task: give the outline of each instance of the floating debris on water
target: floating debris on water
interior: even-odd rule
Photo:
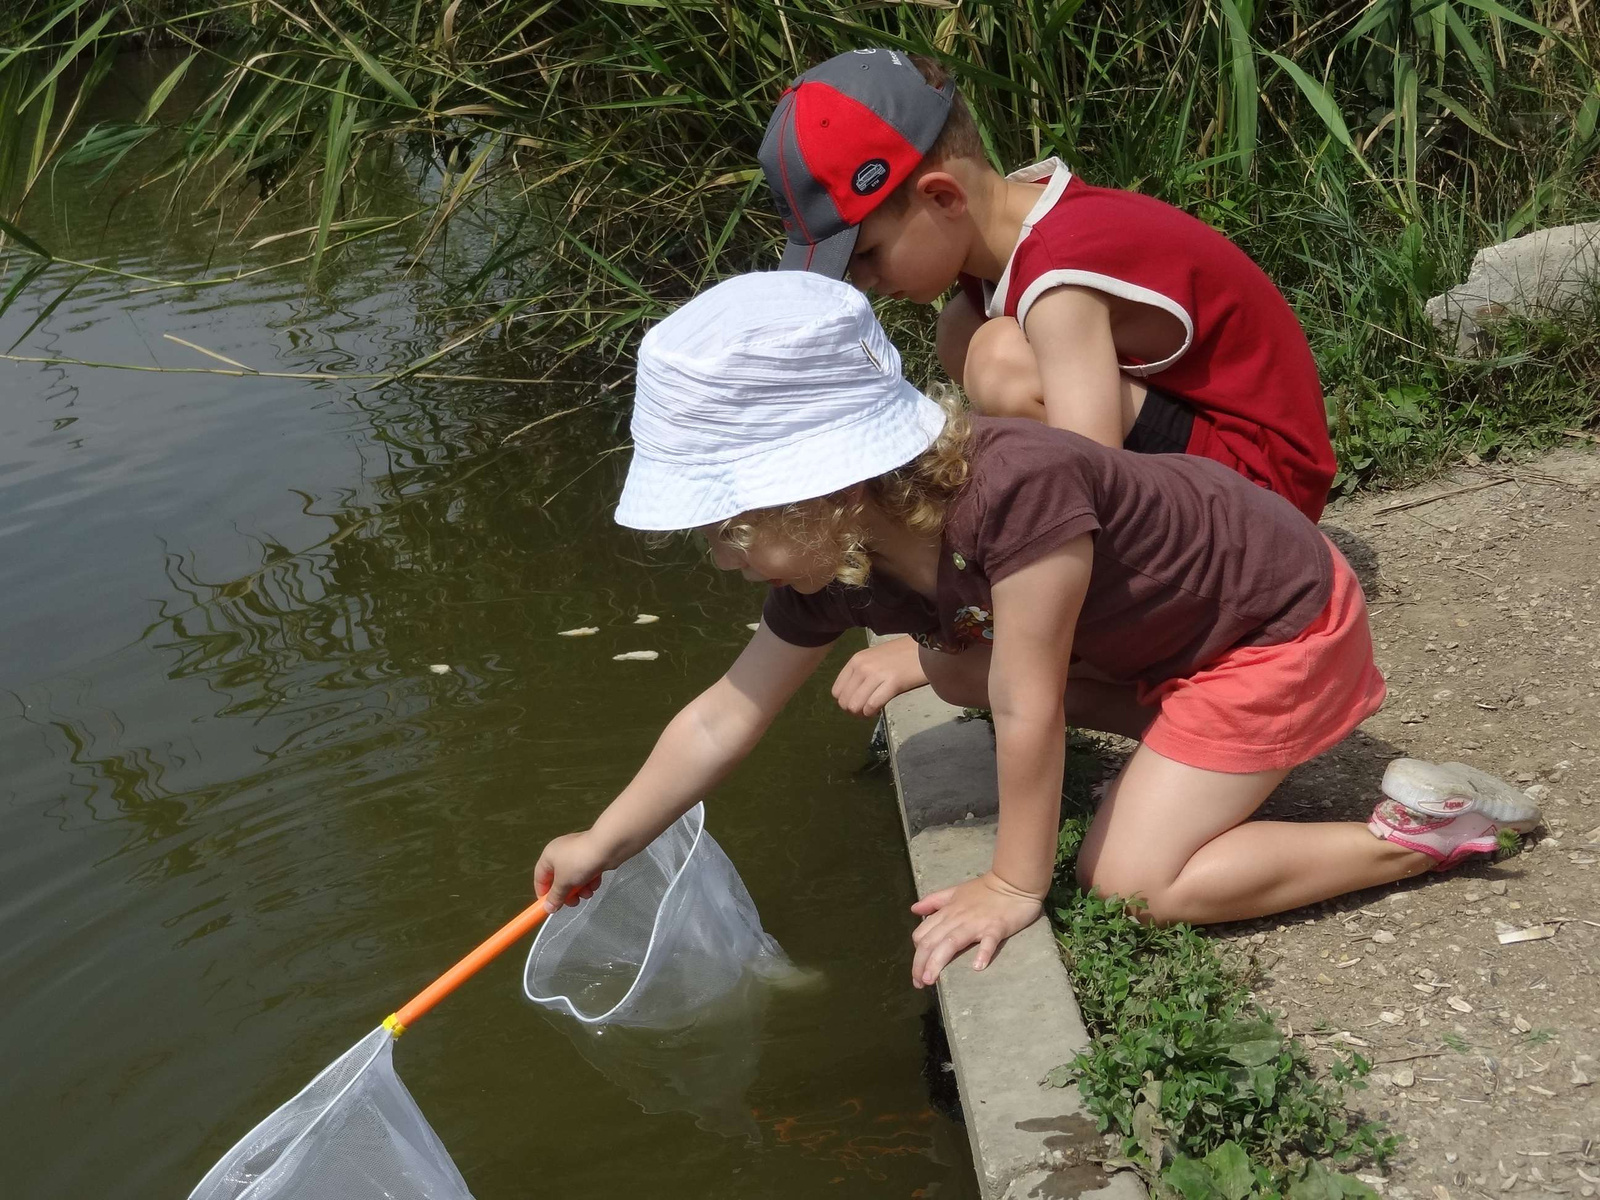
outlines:
[[[622,653],[613,656],[613,661],[655,661],[659,656],[659,652],[652,650],[642,650]]]
[[[447,664],[432,664],[428,667],[430,672],[437,675],[443,675],[451,672],[451,667]]]
[[[599,627],[591,626],[585,626],[557,632],[557,636],[568,637],[580,637],[593,635],[599,633]]]
[[[641,613],[634,618],[634,625],[645,625],[654,623],[660,620],[659,616],[653,614]]]
[[[753,622],[746,625],[747,629],[753,632],[759,630],[760,626],[760,622]]]

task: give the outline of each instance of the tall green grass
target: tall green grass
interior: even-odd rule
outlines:
[[[419,263],[430,264],[458,220],[490,229],[493,248],[474,263],[449,262],[444,280],[463,335],[515,326],[537,354],[609,362],[625,354],[641,323],[721,274],[770,263],[778,233],[753,161],[769,107],[797,71],[840,50],[871,43],[934,54],[959,77],[998,167],[1057,153],[1091,181],[1149,192],[1199,215],[1241,243],[1290,296],[1317,350],[1348,481],[1399,475],[1466,447],[1487,454],[1595,415],[1595,386],[1586,368],[1600,342],[1592,321],[1509,329],[1487,358],[1463,363],[1425,324],[1421,301],[1462,276],[1476,248],[1540,226],[1597,215],[1598,17],[1563,0],[1347,0],[1330,4],[1244,0],[938,0],[869,4],[822,0],[481,0],[14,0],[0,20],[0,178],[15,182],[0,214],[13,251],[4,304],[26,291],[44,253],[15,222],[60,164],[97,164],[107,187],[168,187],[185,213],[236,203],[307,205],[307,234],[283,247],[312,271],[391,212],[362,172],[377,160],[406,163],[429,197],[415,221]],[[174,49],[171,72],[140,109],[115,122],[84,123],[84,98],[112,77],[119,53],[156,44]],[[927,310],[886,313],[917,370],[929,370]],[[152,179],[124,180],[118,168],[132,147],[156,138],[171,151]]]

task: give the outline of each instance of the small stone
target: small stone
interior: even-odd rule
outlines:
[[[1445,1156],[1447,1164],[1454,1164],[1458,1159],[1458,1154],[1454,1152],[1447,1152]]]
[[[1373,933],[1372,940],[1379,944],[1389,944],[1395,942],[1395,933],[1385,929],[1380,929]]]
[[[1390,1024],[1398,1024],[1403,1023],[1404,1019],[1403,1014],[1390,1011],[1383,1011],[1379,1013],[1379,1019],[1384,1022]]]
[[[1503,896],[1507,894],[1508,884],[1506,880],[1492,880],[1489,885],[1490,891],[1496,895]]]
[[[1527,1033],[1531,1031],[1532,1027],[1531,1023],[1523,1016],[1517,1015],[1513,1020],[1513,1026],[1518,1032]]]
[[[1479,903],[1483,898],[1483,894],[1476,892],[1468,892],[1463,897],[1464,902],[1470,904]]]
[[[1523,794],[1536,803],[1541,803],[1549,797],[1551,791],[1547,785],[1535,783],[1525,788]]]
[[[1471,1013],[1473,1009],[1472,1005],[1458,996],[1449,996],[1446,1002],[1450,1007],[1456,1011],[1464,1013]]]
[[[1265,932],[1257,932],[1248,939],[1253,944],[1260,945],[1265,943],[1267,936]]]
[[[1428,716],[1427,712],[1418,710],[1408,710],[1402,714],[1400,719],[1402,723],[1411,724],[1422,723]]]
[[[1415,1070],[1409,1066],[1402,1066],[1395,1071],[1392,1076],[1393,1082],[1401,1088],[1410,1088],[1416,1083]]]
[[[1544,701],[1536,695],[1529,694],[1523,697],[1521,701],[1522,706],[1531,708],[1540,706]]]

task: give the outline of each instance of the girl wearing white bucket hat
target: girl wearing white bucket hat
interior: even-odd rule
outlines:
[[[1067,722],[1124,734],[1140,743],[1108,790],[1079,855],[1079,879],[1103,893],[1141,898],[1152,920],[1204,923],[1265,915],[1446,866],[1493,848],[1499,828],[1531,829],[1540,813],[1522,794],[1471,768],[1398,760],[1384,777],[1385,797],[1368,822],[1246,822],[1291,768],[1336,744],[1381,704],[1385,686],[1374,662],[1361,589],[1346,561],[1290,503],[1204,457],[1130,454],[1032,421],[972,417],[940,407],[901,378],[899,356],[859,292],[815,273],[780,272],[734,277],[693,300],[646,334],[639,353],[631,465],[616,515],[621,524],[646,531],[702,530],[718,565],[770,586],[759,628],[729,671],[670,722],[643,768],[589,829],[552,840],[535,868],[537,890],[565,897],[642,849],[732,770],[847,629],[914,635],[920,673],[949,701],[992,709],[998,760],[999,816],[992,870],[918,901],[912,982],[930,985],[953,958],[975,944],[974,968],[987,967],[1004,940],[1037,919],[1052,877]],[[885,680],[863,699],[848,667],[834,690],[846,708],[874,712],[897,688]]]

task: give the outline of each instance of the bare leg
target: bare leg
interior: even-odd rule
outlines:
[[[1132,686],[1074,676],[1069,679],[1064,699],[1067,724],[1138,739],[1155,716],[1155,709],[1137,704]],[[958,655],[949,655],[919,647],[921,664],[925,675],[937,694],[948,703],[975,708],[989,708],[988,681],[991,653],[987,646],[973,646]]]
[[[1181,764],[1140,745],[1111,786],[1079,853],[1079,882],[1103,894],[1144,898],[1152,921],[1208,923],[1267,915],[1419,874],[1433,866],[1429,857],[1374,837],[1362,823],[1246,822],[1288,772],[1284,769],[1245,775],[1207,771]]]
[[[974,334],[985,322],[986,318],[963,293],[959,292],[944,306],[939,315],[936,330],[936,352],[942,366],[949,378],[959,386],[964,384],[965,367],[969,343]]]
[[[1042,382],[1034,352],[1019,324],[1011,317],[1002,317],[984,321],[966,339],[962,383],[973,406],[985,415],[1019,417],[1046,421]],[[1146,395],[1146,386],[1128,375],[1120,375],[1120,400],[1123,437],[1127,436],[1139,414]]]

